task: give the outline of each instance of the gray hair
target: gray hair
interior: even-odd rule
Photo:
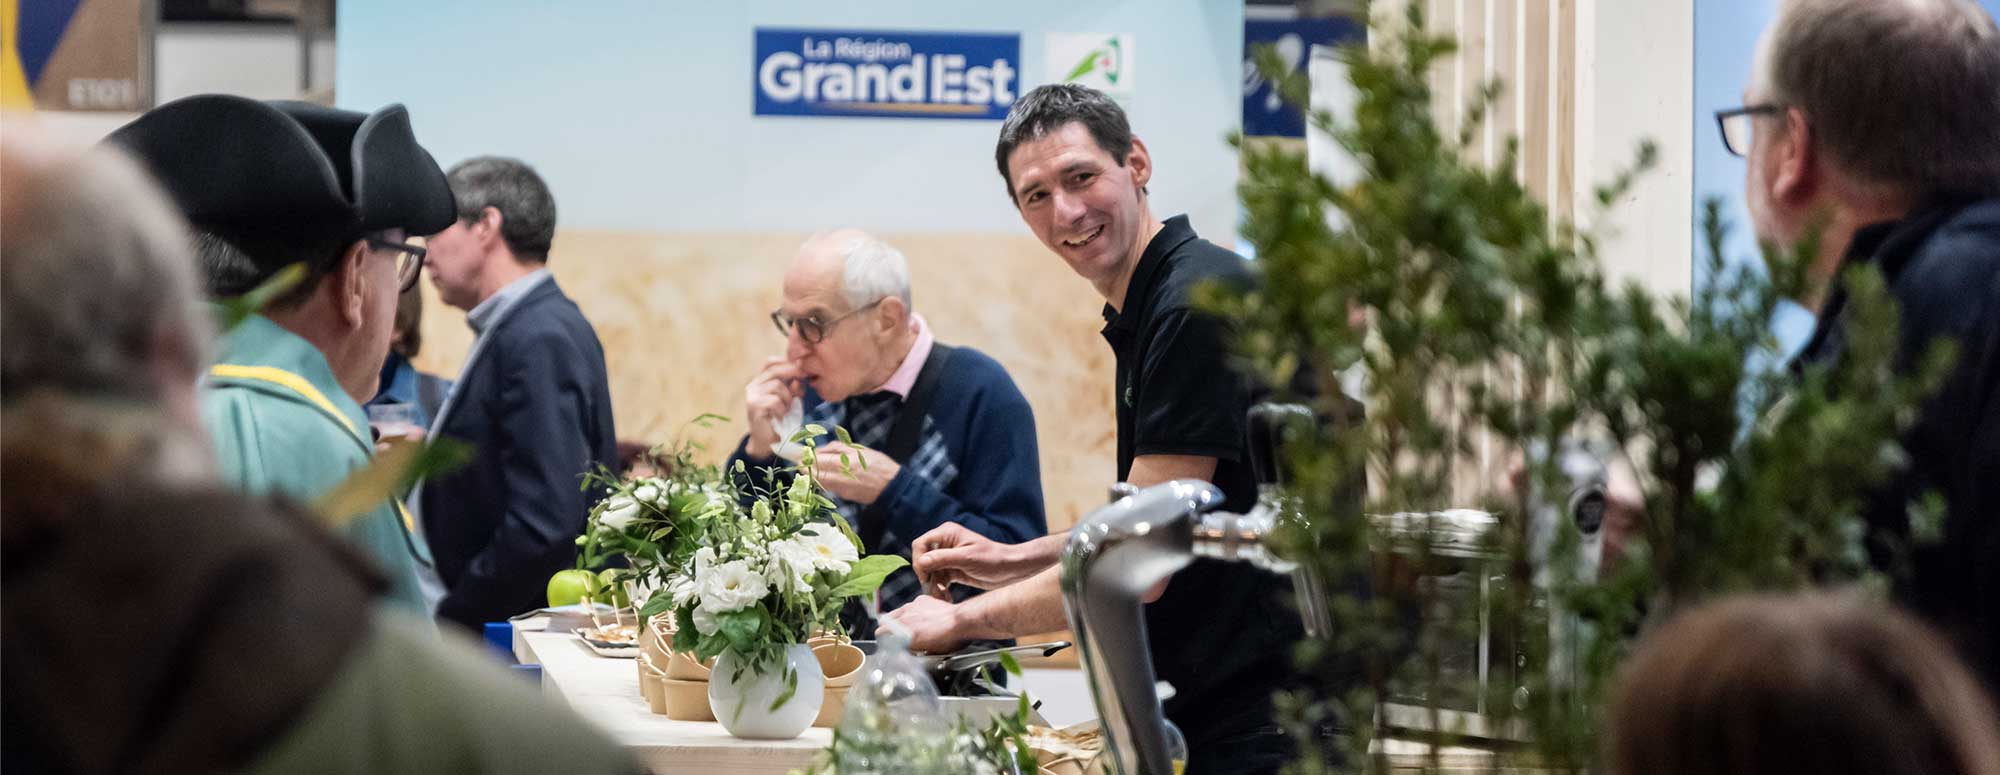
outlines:
[[[906,310],[912,309],[912,296],[907,259],[901,252],[884,241],[866,233],[856,232],[851,237],[833,245],[832,252],[842,257],[842,292],[852,310],[885,298],[894,297],[900,299]]]
[[[456,202],[460,222],[477,221],[487,207],[495,208],[502,216],[501,237],[517,260],[540,263],[546,261],[552,246],[557,214],[555,201],[549,188],[532,167],[517,159],[494,156],[483,156],[460,162],[446,174]]]
[[[1800,109],[1810,123],[1814,138],[1831,158],[1860,179],[1918,198],[1945,195],[1985,195],[2000,192],[2000,32],[1986,12],[1970,0],[1793,0],[1785,5],[1760,57],[1759,74],[1771,102]]]
[[[69,153],[50,147],[25,148],[12,136],[6,153],[0,155],[4,207],[0,207],[0,400],[11,402],[41,388],[84,397],[94,395],[143,400],[157,397],[154,366],[163,342],[174,342],[188,372],[197,372],[208,359],[213,325],[199,294],[185,226],[163,194],[128,156],[104,148]]]
[[[206,291],[211,298],[224,299],[248,293],[291,263],[303,263],[305,272],[298,283],[269,302],[266,310],[294,310],[308,301],[341,265],[341,261],[355,242],[372,240],[392,241],[393,231],[378,231],[349,239],[283,236],[264,238],[228,236],[196,226],[192,239],[196,261],[201,269]]]

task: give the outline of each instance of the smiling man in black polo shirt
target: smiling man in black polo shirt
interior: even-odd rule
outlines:
[[[1183,216],[1160,221],[1151,213],[1146,187],[1154,171],[1145,144],[1133,135],[1121,108],[1100,92],[1073,85],[1048,85],[1017,100],[1002,127],[995,157],[1012,201],[1037,237],[1106,299],[1104,336],[1116,355],[1118,478],[1141,487],[1176,479],[1210,480],[1225,492],[1227,510],[1248,511],[1257,487],[1246,452],[1249,384],[1229,367],[1226,323],[1195,308],[1191,290],[1206,281],[1245,285],[1253,278],[1243,258],[1198,237]],[[1244,565],[1198,559],[1150,596],[1145,616],[1156,674],[1177,690],[1164,709],[1188,739],[1192,775],[1273,773],[1290,757],[1287,740],[1271,718],[1270,695],[1290,676],[1289,646],[1301,636],[1296,617],[1282,602],[1289,589],[1283,580]],[[915,647],[938,652],[970,639],[1007,638],[1065,627],[1057,561],[1068,536],[1056,535],[1021,544],[999,544],[949,523],[914,541],[916,571],[933,594],[955,583],[995,590],[956,606],[936,598],[920,598],[891,615],[914,631]]]

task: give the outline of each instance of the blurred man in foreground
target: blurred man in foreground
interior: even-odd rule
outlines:
[[[0,621],[8,667],[0,687],[0,767],[10,772],[517,773],[636,771],[614,744],[460,639],[440,640],[422,617],[378,604],[386,583],[366,559],[319,525],[321,518],[284,499],[241,495],[223,487],[205,441],[195,385],[211,347],[209,313],[198,297],[183,225],[134,163],[106,150],[80,151],[52,144],[25,127],[11,126],[0,156],[0,402],[5,412],[0,448],[0,567],[5,569]]]

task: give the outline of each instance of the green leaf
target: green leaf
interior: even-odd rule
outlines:
[[[999,655],[999,661],[1004,670],[1009,674],[1018,677],[1023,675],[1022,669],[1017,659],[1009,652],[1002,651]],[[1026,699],[1025,694],[1022,698],[1024,703]]]
[[[784,677],[787,687],[775,699],[768,708],[768,712],[775,712],[793,697],[796,692],[799,678],[797,670],[788,663],[784,669]]]
[[[889,574],[909,564],[907,560],[897,555],[869,555],[855,562],[847,575],[829,593],[835,599],[868,595],[877,590]]]
[[[653,594],[641,608],[638,613],[641,617],[649,617],[663,613],[672,608],[672,596],[661,591]]]
[[[218,332],[229,332],[253,315],[258,313],[271,302],[290,291],[306,277],[306,265],[301,262],[284,267],[258,286],[240,296],[221,301],[218,305]]]
[[[748,653],[756,647],[758,638],[767,620],[767,615],[761,604],[740,610],[717,615],[718,633],[727,639],[731,648],[740,653]]]
[[[694,653],[698,652],[702,637],[694,625],[692,619],[692,606],[681,608],[675,611],[675,620],[676,630],[672,644],[672,650],[689,653]],[[654,595],[656,598],[668,596],[663,593]]]
[[[329,525],[338,527],[373,511],[394,499],[417,481],[458,467],[471,458],[471,446],[451,439],[440,439],[426,444],[395,444],[373,458],[368,466],[355,471],[337,485],[313,501],[313,508]]]
[[[850,446],[854,446],[854,442],[846,428],[842,426],[835,426],[834,433],[842,443]]]

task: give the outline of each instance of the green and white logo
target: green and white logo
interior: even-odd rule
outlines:
[[[1099,90],[1119,99],[1130,98],[1134,93],[1134,65],[1133,36],[1125,34],[1087,33],[1049,33],[1045,42],[1044,77],[1057,82],[1078,84]]]
[[[1096,73],[1109,83],[1115,85],[1119,83],[1123,70],[1123,50],[1120,39],[1111,36],[1095,49],[1084,56],[1063,80],[1068,83],[1073,83],[1086,76]]]

